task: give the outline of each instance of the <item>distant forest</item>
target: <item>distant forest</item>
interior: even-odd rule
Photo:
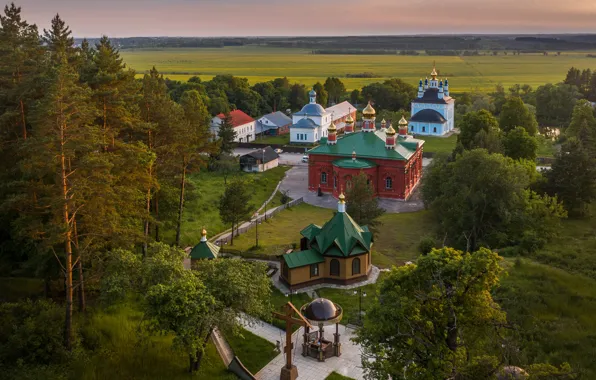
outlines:
[[[356,36],[334,37],[255,37],[211,38],[189,37],[142,37],[116,38],[112,40],[120,49],[149,48],[212,48],[231,46],[258,45],[272,47],[313,49],[313,53],[326,54],[334,54],[334,52],[366,51],[368,53],[390,54],[399,51],[427,50],[434,51],[489,50],[508,50],[526,52],[551,50],[551,51],[588,50],[596,49],[596,34],[580,34],[576,35],[458,35],[398,36]],[[88,39],[92,44],[98,42],[93,39]],[[75,41],[80,44],[82,39]]]

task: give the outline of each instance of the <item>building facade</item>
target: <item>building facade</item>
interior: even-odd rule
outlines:
[[[250,142],[255,140],[256,127],[255,126],[256,123],[254,119],[242,111],[240,110],[234,110],[229,113],[231,119],[231,123],[236,133],[235,142]],[[210,130],[212,135],[216,138],[220,127],[226,117],[224,114],[220,114],[212,118]]]
[[[312,223],[301,231],[302,238],[300,244],[302,250],[281,255],[281,271],[280,278],[291,290],[321,283],[338,284],[350,284],[366,280],[372,271],[371,254],[373,243],[373,236],[367,226],[360,226],[347,214],[344,194],[339,194],[338,212],[326,223],[321,227]]]
[[[271,146],[264,147],[266,148],[256,150],[241,156],[239,160],[240,164],[241,170],[245,172],[263,172],[276,167],[279,165],[279,155],[273,150]]]
[[[356,108],[352,106],[349,102],[344,102],[326,109],[316,102],[316,92],[312,89],[309,93],[309,104],[305,105],[300,111],[292,114],[292,124],[290,128],[290,143],[314,143],[328,135],[328,129],[332,122],[340,125],[340,130],[343,128],[345,121],[350,115],[354,118],[356,114]]]
[[[427,78],[419,81],[418,92],[417,98],[411,103],[411,117],[409,123],[409,132],[415,134],[426,135],[442,136],[454,130],[455,99],[450,97],[448,80],[438,80],[436,68],[433,67],[430,80]]]
[[[424,141],[413,138],[407,134],[408,123],[403,117],[399,124],[399,135],[392,126],[378,130],[375,126],[375,111],[370,104],[363,110],[362,130],[358,132],[349,132],[353,127],[353,121],[347,125],[346,131],[343,137],[339,138],[333,123],[329,129],[329,136],[317,147],[312,149],[308,152],[309,160],[308,186],[310,191],[320,191],[338,197],[342,190],[351,189],[353,178],[363,172],[373,188],[376,197],[405,200],[409,197],[418,184],[422,174],[422,161]]]
[[[290,127],[292,124],[292,119],[283,113],[283,112],[278,111],[265,115],[258,119],[256,123],[256,134],[271,135],[271,136],[282,135],[290,133]]]

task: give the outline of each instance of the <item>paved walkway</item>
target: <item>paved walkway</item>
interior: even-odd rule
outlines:
[[[298,370],[298,379],[303,380],[321,380],[326,378],[332,371],[354,379],[360,380],[364,380],[364,375],[361,365],[361,347],[350,340],[354,335],[354,331],[342,325],[339,325],[340,340],[342,345],[342,355],[338,357],[327,358],[325,362],[318,362],[316,359],[302,356],[302,349],[301,342],[303,331],[302,327],[293,334],[293,362],[296,366]],[[285,354],[281,353],[256,374],[256,378],[260,380],[279,380],[281,368],[285,365]],[[330,326],[326,328],[326,335],[332,334],[334,327]],[[313,331],[318,331],[316,327]],[[256,331],[255,334],[259,335]]]

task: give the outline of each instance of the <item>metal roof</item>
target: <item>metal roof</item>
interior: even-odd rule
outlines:
[[[260,161],[264,159],[264,163],[267,163],[274,160],[279,158],[279,156],[274,150],[271,146],[268,146],[262,149],[258,149],[241,156],[241,158],[244,157],[251,157],[255,159]]]
[[[352,105],[347,101],[345,101],[340,103],[333,106],[327,108],[326,111],[333,114],[335,119],[336,118],[340,118],[346,116],[350,113],[350,109],[353,113],[354,112],[356,111],[356,107]]]
[[[325,261],[324,257],[318,252],[314,250],[310,249],[309,250],[292,252],[292,253],[282,255],[282,257],[289,268],[293,268],[305,266],[318,263],[321,263]]]
[[[305,118],[300,120],[291,126],[291,128],[314,129],[319,127],[318,126],[312,119],[308,118]]]
[[[333,165],[341,168],[358,169],[363,169],[375,167],[378,165],[368,160],[364,159],[355,159],[344,158],[346,159],[341,159],[333,161]]]
[[[435,110],[429,109],[425,109],[418,112],[410,118],[410,121],[418,122],[437,123],[442,124],[447,122],[443,115]]]
[[[207,241],[203,241],[205,242],[200,242],[191,250],[190,255],[190,259],[212,259],[217,257],[220,249],[221,248],[212,243]]]
[[[424,91],[422,98],[417,98],[412,101],[414,103],[418,103],[441,104],[446,104],[450,103],[455,100],[449,96],[445,96],[440,100],[438,96],[439,92],[439,88],[429,88]]]
[[[309,103],[304,106],[300,111],[294,114],[295,115],[300,116],[304,115],[309,116],[323,116],[329,113],[320,105],[316,103]]]
[[[275,111],[277,112],[270,113],[261,117],[267,119],[277,127],[281,127],[292,123],[292,119],[280,111]]]

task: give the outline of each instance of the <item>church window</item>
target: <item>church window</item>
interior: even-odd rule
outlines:
[[[413,133],[414,130],[414,128],[413,124],[410,128],[410,129]]]
[[[333,186],[335,190],[337,187],[337,177],[334,177],[333,180]]]
[[[360,260],[359,258],[355,258],[352,262],[352,275],[360,274],[361,273],[360,268]]]
[[[311,264],[310,269],[310,277],[315,277],[319,276],[319,270],[318,263],[314,264]]]
[[[352,188],[352,184],[351,180],[347,180],[346,183],[346,187],[347,189],[351,189]]]
[[[435,126],[433,129],[433,133],[436,133],[437,132],[437,128]]]
[[[386,180],[386,189],[392,189],[392,179],[391,177],[387,177]]]
[[[422,132],[426,132],[426,127],[424,126],[422,126]]]
[[[340,265],[338,260],[336,259],[332,259],[330,262],[330,275],[333,276],[339,276],[340,274]]]
[[[327,174],[326,172],[322,172],[321,175],[321,183],[326,184],[327,182]]]

